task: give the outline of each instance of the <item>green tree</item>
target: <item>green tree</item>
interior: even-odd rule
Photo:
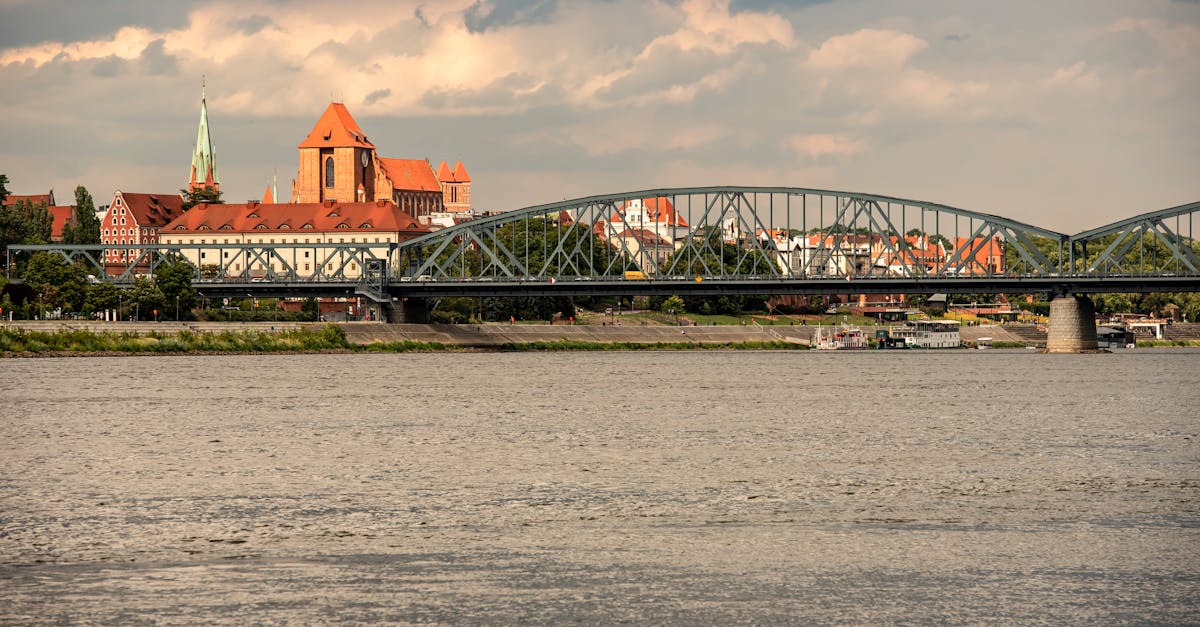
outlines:
[[[113,283],[101,282],[87,286],[85,299],[81,310],[88,313],[118,308],[120,303],[119,290]]]
[[[302,317],[306,320],[317,321],[319,316],[319,307],[317,299],[312,297],[308,297],[303,300],[301,306],[301,311]]]
[[[171,313],[178,311],[180,316],[192,310],[197,304],[196,293],[192,286],[192,281],[195,271],[195,267],[183,259],[177,258],[160,263],[155,270],[155,282],[162,295],[164,304],[174,308]]]
[[[50,241],[52,221],[47,207],[44,202],[35,204],[25,200],[20,200],[12,205],[0,207],[0,246],[5,250],[12,245],[46,244]]]
[[[84,186],[80,185],[75,188],[75,210],[76,216],[75,223],[64,226],[63,239],[64,244],[79,245],[100,244],[101,232],[100,223],[95,214],[94,202],[92,196]]]
[[[69,312],[79,311],[82,307],[86,294],[86,271],[82,265],[70,264],[60,255],[47,252],[37,252],[30,260],[24,274],[25,281],[39,294],[41,302],[51,309],[59,308]]]
[[[223,204],[222,194],[218,189],[211,187],[203,187],[194,191],[190,191],[186,189],[181,189],[180,192],[184,201],[181,209],[186,211],[196,205],[204,203],[211,204]]]
[[[164,309],[165,297],[153,279],[143,276],[138,276],[135,280],[133,287],[128,290],[125,305],[127,311],[132,310],[139,320],[153,320],[155,317],[153,311],[158,310],[160,317]]]
[[[7,187],[9,180],[6,174],[0,174],[0,206],[6,200],[10,192]]]
[[[663,301],[659,308],[662,313],[666,313],[683,314],[686,310],[686,305],[684,299],[677,295],[673,295]]]

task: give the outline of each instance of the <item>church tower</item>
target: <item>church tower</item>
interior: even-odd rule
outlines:
[[[375,200],[376,175],[376,159],[375,148],[342,103],[335,102],[330,104],[306,138],[299,146],[299,167],[292,202],[307,203],[334,200],[341,202],[367,202]]]
[[[220,186],[215,161],[215,153],[210,135],[205,92],[203,84],[202,85],[202,92],[199,127],[192,158],[191,174],[188,186],[189,193],[202,189],[209,188],[219,192]]]

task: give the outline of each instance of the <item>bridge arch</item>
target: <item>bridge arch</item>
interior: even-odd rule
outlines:
[[[807,188],[718,186],[714,187],[661,188],[585,197],[536,205],[463,223],[399,244],[394,262],[398,272],[415,279],[466,278],[491,275],[507,278],[590,277],[637,271],[649,277],[681,274],[742,275],[767,274],[786,277],[843,276],[848,278],[884,275],[923,276],[1000,274],[1014,267],[1022,273],[1046,274],[1058,271],[1057,260],[1068,235],[999,216],[936,203],[872,194]],[[514,249],[514,241],[528,246],[531,239],[542,243],[544,250]],[[532,228],[527,238],[511,231]]]
[[[1076,234],[1069,238],[1069,257],[1068,266],[1072,271],[1090,274],[1200,274],[1200,248],[1196,236],[1200,230],[1200,202],[1193,202],[1169,208],[1148,212]],[[1099,255],[1089,255],[1089,246],[1093,252],[1100,248]]]

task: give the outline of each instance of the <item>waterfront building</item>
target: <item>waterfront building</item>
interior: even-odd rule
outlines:
[[[292,203],[317,203],[332,201],[345,203],[387,201],[394,203],[414,218],[422,218],[437,213],[470,211],[471,179],[460,161],[453,170],[445,168],[445,179],[441,181],[428,160],[389,158],[379,156],[374,146],[343,103],[334,102],[329,105],[307,136],[298,146],[299,162],[297,177],[294,181]]]
[[[104,259],[106,263],[121,266],[135,260],[140,252],[121,249],[116,246],[158,243],[159,230],[182,214],[183,199],[176,193],[156,194],[117,191],[101,224],[101,245],[115,247],[104,249]]]
[[[387,200],[352,203],[327,200],[313,203],[264,204],[256,201],[239,204],[199,204],[162,228],[161,241],[165,244],[230,244],[230,249],[184,250],[185,257],[209,277],[220,278],[238,277],[245,278],[286,275],[298,278],[309,278],[321,272],[342,272],[349,278],[361,276],[360,261],[350,260],[345,267],[317,267],[334,252],[320,244],[370,244],[369,249],[374,256],[384,258],[393,244],[430,232],[394,203]],[[274,248],[274,255],[259,257],[245,250],[241,245],[266,245]]]

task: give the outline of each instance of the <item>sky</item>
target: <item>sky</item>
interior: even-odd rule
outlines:
[[[187,184],[204,81],[221,186],[227,201],[258,199],[274,174],[286,198],[299,161],[296,149],[331,100],[343,101],[383,156],[464,162],[472,177],[476,209],[506,210],[577,197],[654,188],[721,185],[802,187],[863,192],[943,203],[1073,233],[1148,211],[1200,200],[1200,0],[400,0],[321,2],[314,0],[0,0],[0,173],[8,174],[11,193],[34,194],[52,188],[62,204],[81,183],[104,205],[116,190],[173,193]]]

